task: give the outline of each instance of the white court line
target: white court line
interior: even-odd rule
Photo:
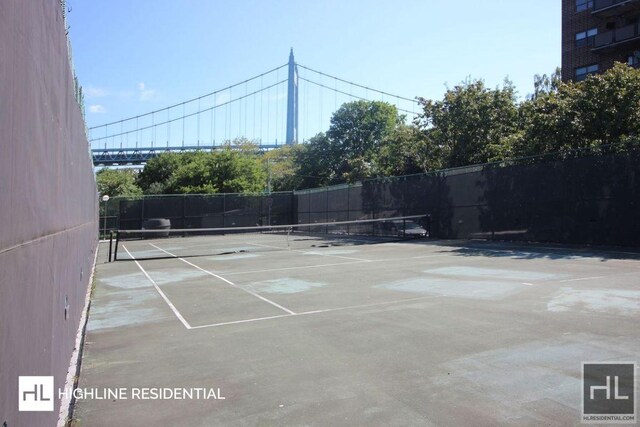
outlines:
[[[234,287],[252,295],[257,298],[274,306],[292,315],[296,313],[258,294],[254,292],[239,286],[225,278],[212,272],[202,268],[161,248],[154,244],[150,243],[148,244],[163,252],[175,258],[180,260],[185,263],[192,266],[197,269],[207,274],[217,278]]]
[[[313,250],[315,249],[305,250],[289,249],[289,248],[277,246],[267,245],[255,243],[245,242],[247,244],[262,247],[268,248],[272,248],[284,250],[289,250],[295,252],[306,254],[322,256],[339,258],[344,259],[365,262],[373,262],[372,260],[364,259],[360,258],[348,257],[338,255],[321,253],[323,251]]]
[[[411,257],[411,259],[418,259],[427,258],[440,257],[451,256],[451,253],[446,253],[448,254],[441,254],[427,255]]]
[[[348,306],[328,309],[323,309],[304,312],[284,315],[256,318],[225,322],[191,327],[193,329],[201,329],[205,328],[246,323],[255,322],[280,318],[302,316],[325,313],[354,309],[364,308],[408,302],[430,299],[435,299],[442,296],[431,295],[429,296],[410,298],[406,299],[389,301],[378,303]]]
[[[221,272],[221,274],[230,275],[235,275],[252,274],[272,272],[292,270],[303,269],[320,268],[334,266],[348,265],[364,263],[369,261],[351,261],[349,262],[322,264],[310,265],[304,266],[288,267],[268,269],[234,272]]]
[[[156,290],[164,300],[177,317],[182,323],[186,329],[192,329],[192,328],[164,293],[136,259],[133,256],[126,247],[125,245],[121,245],[125,250],[147,278],[153,285]]]
[[[578,281],[590,280],[595,279],[599,279],[608,277],[612,277],[610,276],[592,276],[594,277],[589,277],[579,278],[560,280],[559,283],[571,282]],[[615,276],[615,273],[614,275],[611,276]]]
[[[300,266],[257,270],[243,271],[219,271],[218,273],[227,275],[232,275],[255,274],[273,272],[283,271],[304,269],[321,268],[334,266],[351,265],[374,262],[375,264],[391,262],[405,262],[416,259],[447,256],[449,255],[433,255],[429,256],[425,256],[408,258],[384,258],[373,260],[364,260],[352,261],[337,263],[319,264]]]
[[[536,286],[532,283],[524,282],[521,284],[528,286]]]

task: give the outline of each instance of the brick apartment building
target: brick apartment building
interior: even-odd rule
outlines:
[[[564,81],[571,80],[579,81],[585,79],[587,75],[600,72],[612,67],[615,62],[623,62],[635,67],[640,67],[640,0],[562,0],[562,77]]]

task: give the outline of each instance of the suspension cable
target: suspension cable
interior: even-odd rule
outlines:
[[[336,80],[345,83],[367,90],[369,90],[385,95],[395,98],[415,103],[417,104],[418,102],[417,100],[393,94],[366,86],[362,85],[331,75],[318,71],[300,64],[296,63],[296,65],[304,69]]]
[[[313,84],[322,88],[338,92],[339,93],[356,99],[368,101],[368,99],[342,91],[332,88],[320,83],[301,77],[299,77],[299,79],[309,83]],[[413,115],[416,115],[416,113],[405,109],[399,108],[396,105],[396,109],[399,111]]]
[[[91,130],[100,128],[144,117],[163,111],[199,100],[233,88],[257,79],[263,76],[274,72],[288,66],[288,63],[275,68],[240,82],[215,91],[178,103],[157,110],[134,116],[108,123],[99,125],[89,128]]]
[[[124,132],[124,135],[128,134],[153,128],[154,127],[161,126],[173,122],[191,117],[215,109],[229,105],[233,103],[267,90],[287,82],[286,79],[263,88],[239,97],[202,110],[187,114],[183,113],[182,116],[161,122],[131,130]],[[92,141],[100,141],[108,138],[120,136],[120,133],[93,139]],[[183,127],[183,134],[184,132],[184,125]],[[183,138],[184,140],[184,133]]]

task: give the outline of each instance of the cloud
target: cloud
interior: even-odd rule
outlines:
[[[88,86],[82,90],[87,97],[88,98],[96,98],[105,97],[109,95],[108,91],[105,89],[92,86]]]
[[[97,114],[106,113],[106,110],[104,106],[98,104],[94,104],[89,106],[89,112],[92,113]]]
[[[155,98],[157,93],[156,90],[148,88],[144,82],[140,82],[139,84],[138,82],[139,98],[142,101],[147,101],[151,100]]]

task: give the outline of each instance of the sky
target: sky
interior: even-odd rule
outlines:
[[[84,90],[87,126],[92,127],[157,110],[221,89],[285,64],[293,47],[297,63],[355,83],[410,98],[441,99],[446,89],[470,78],[483,79],[489,87],[500,86],[507,77],[515,84],[521,99],[533,91],[533,75],[553,72],[561,63],[561,6],[558,0],[521,1],[505,0],[470,1],[398,0],[234,0],[67,0],[69,29],[76,72]],[[224,102],[286,79],[286,68],[259,79],[200,101],[145,117],[91,131],[90,138],[124,134],[94,142],[94,146],[163,143],[219,141],[239,136],[271,142],[285,139],[286,84],[281,84],[222,108]],[[302,140],[327,129],[332,111],[350,98],[302,80],[300,84],[300,130]],[[371,99],[390,101],[372,92],[300,69],[300,76],[324,85]],[[187,120],[177,120],[181,115],[219,105],[209,113],[198,114]],[[133,132],[142,122],[155,125],[152,130]],[[162,128],[155,124],[172,120]],[[405,103],[404,108],[415,111]]]

